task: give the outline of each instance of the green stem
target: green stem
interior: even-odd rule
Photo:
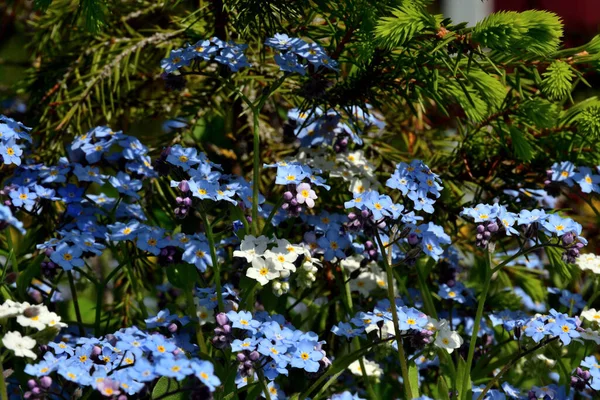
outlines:
[[[426,313],[433,318],[437,319],[437,314],[430,291],[429,291],[424,270],[417,265],[416,269],[419,283]],[[425,267],[429,270],[430,264],[432,267],[435,262],[434,258],[430,258]]]
[[[78,327],[80,336],[83,337],[85,336],[85,331],[78,302],[77,291],[75,285],[74,279],[71,271],[67,271],[68,278],[72,297],[74,303],[74,307],[76,315]]]
[[[203,209],[202,209],[200,213],[202,217],[205,228],[205,233],[209,244],[212,263],[212,267],[214,272],[214,278],[217,294],[218,305],[220,310],[224,312],[224,304],[222,295],[222,291],[220,271],[218,260],[216,252],[215,242],[213,234],[212,227],[208,220],[207,216]]]
[[[399,320],[395,301],[394,284],[394,278],[391,266],[391,255],[392,248],[390,247],[386,256],[385,248],[378,232],[376,230],[376,239],[384,261],[388,283],[388,297],[392,314],[394,330],[396,338],[398,351],[398,357],[400,364],[404,385],[406,399],[411,399],[414,397],[411,390],[405,353],[404,354],[403,343],[401,336],[401,332],[399,328]]]
[[[557,336],[542,342],[530,349],[520,354],[512,360],[508,362],[500,372],[494,376],[490,382],[486,386],[479,396],[477,400],[483,400],[486,394],[501,377],[510,369],[511,369],[518,360],[536,351],[542,347],[559,338]]]
[[[0,399],[3,400],[8,400],[8,396],[7,387],[4,376],[4,372],[3,365],[2,366],[3,359],[0,363]]]
[[[144,303],[144,295],[140,289],[136,280],[134,266],[135,266],[134,261],[130,260],[129,253],[125,244],[124,244],[123,248],[127,255],[127,262],[126,273],[135,293],[135,296],[138,303],[144,319],[147,319],[149,315],[146,307]]]
[[[253,108],[253,181],[253,190],[252,213],[252,225],[255,236],[259,236],[258,213],[259,189],[260,169],[260,145],[259,122],[259,110]]]
[[[353,302],[351,294],[351,290],[350,285],[345,269],[343,267],[339,270],[342,278],[341,282],[344,286],[344,291],[349,314],[354,314],[353,306]],[[361,370],[361,372],[368,394],[371,399],[376,399],[377,397],[371,385],[369,377],[366,373],[366,369],[364,363],[364,359],[365,358],[361,357],[358,359]],[[358,337],[354,337],[352,342],[353,346],[356,350],[360,349],[360,341]]]
[[[103,284],[96,285],[96,292],[97,290],[96,296],[97,300],[96,301],[96,307],[95,318],[94,333],[96,337],[99,337],[100,335],[101,316],[103,299],[104,295],[105,286]]]
[[[12,243],[11,229],[9,226],[5,231],[7,241],[7,245],[10,251],[10,255],[12,268],[14,273],[17,274],[19,273],[18,263],[15,248],[13,242]]]
[[[484,287],[479,299],[473,329],[469,346],[469,350],[466,362],[465,373],[462,384],[461,397],[466,400],[467,398],[467,389],[471,379],[471,368],[472,364],[479,330],[486,298],[488,294],[491,282],[492,272],[491,263],[492,255],[488,248],[488,250],[486,250],[487,256],[485,279]]]
[[[265,378],[262,370],[261,369],[257,369],[257,374],[265,396],[266,400],[271,400],[271,396],[270,395],[269,390],[266,383],[265,382]]]
[[[191,289],[186,289],[185,292],[186,298],[188,305],[187,313],[191,316],[196,315],[196,309],[193,296],[192,289],[193,291],[193,285]],[[202,326],[198,322],[196,330],[196,336],[199,346],[203,354],[208,354],[208,351],[205,340],[202,330]]]

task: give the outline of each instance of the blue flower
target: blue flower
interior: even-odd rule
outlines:
[[[138,234],[136,243],[137,247],[142,250],[147,251],[156,256],[159,255],[160,251],[169,244],[169,241],[165,238],[165,234],[164,230],[157,228],[153,229],[145,229]]]
[[[126,136],[118,141],[119,146],[123,147],[122,156],[126,159],[131,160],[135,160],[147,154],[148,150],[146,146],[142,144],[140,140],[135,137],[131,136]]]
[[[64,202],[69,203],[76,203],[81,202],[83,194],[84,194],[85,190],[84,188],[80,188],[73,184],[69,184],[66,186],[58,189],[58,193],[61,197]]]
[[[106,141],[101,141],[94,143],[87,143],[82,145],[81,149],[85,154],[86,159],[89,163],[93,164],[101,160],[102,155],[108,151],[114,142],[110,140]]]
[[[127,195],[136,199],[140,199],[140,196],[136,192],[142,189],[142,181],[133,178],[125,172],[119,171],[116,176],[110,177],[109,181],[118,191],[120,193]]]
[[[573,220],[567,218],[563,219],[559,215],[555,214],[550,214],[546,220],[542,222],[542,227],[550,234],[556,234],[557,236],[561,236],[569,232],[576,231],[577,227]]]
[[[184,148],[178,145],[174,145],[176,146],[171,147],[169,154],[167,157],[167,162],[180,167],[185,171],[189,170],[193,165],[199,164],[202,160],[198,155],[196,148]]]
[[[267,39],[265,43],[268,46],[280,51],[284,51],[291,50],[300,46],[305,43],[302,39],[296,38],[291,38],[285,34],[275,34],[274,37]]]
[[[296,368],[301,368],[308,372],[317,372],[319,368],[319,363],[318,361],[322,360],[324,356],[322,352],[318,350],[315,350],[315,343],[307,340],[303,340],[296,346],[296,350],[291,361],[291,365]]]
[[[217,183],[212,182],[205,180],[190,180],[188,182],[190,190],[193,196],[201,199],[206,199],[215,200],[219,187]]]
[[[185,250],[182,256],[182,260],[188,263],[193,264],[202,272],[206,272],[207,266],[212,266],[212,259],[210,255],[210,248],[207,242],[194,240],[189,242],[185,246]]]
[[[338,323],[340,324],[332,326],[331,332],[338,336],[343,336],[349,339],[363,335],[362,334],[363,330],[354,328],[351,324],[343,322]]]
[[[31,212],[35,204],[38,195],[34,192],[30,192],[29,188],[22,186],[14,190],[9,193],[12,203],[16,207],[22,207]]]
[[[549,311],[554,317],[548,325],[548,329],[553,335],[558,336],[561,341],[564,345],[568,345],[571,341],[572,338],[576,338],[581,336],[579,332],[575,329],[577,328],[574,318],[570,318],[563,314],[557,313],[553,310]]]
[[[273,400],[285,400],[288,398],[287,397],[284,392],[280,389],[279,385],[274,382],[270,382],[267,386],[267,390],[269,391],[269,397]],[[264,393],[261,392],[261,397],[265,397]]]
[[[17,229],[22,233],[25,234],[25,229],[24,231],[22,222],[15,218],[12,213],[10,207],[0,204],[0,223],[6,223],[12,226]]]
[[[84,266],[84,261],[80,258],[82,253],[81,249],[76,246],[72,246],[72,247],[65,243],[61,243],[63,244],[58,245],[55,251],[51,254],[50,258],[53,262],[57,264],[66,271],[70,271],[75,267],[80,267],[80,268]]]
[[[464,287],[461,282],[457,282],[453,287],[450,287],[446,284],[442,284],[439,289],[438,294],[441,298],[454,301],[463,304],[466,300],[462,293]]]
[[[6,142],[0,142],[0,156],[2,156],[2,160],[4,164],[10,164],[21,165],[21,160],[20,156],[22,155],[22,150],[16,143],[14,139],[11,139]]]
[[[227,312],[227,316],[232,323],[232,327],[240,329],[247,330],[253,333],[257,333],[257,328],[262,324],[258,321],[254,320],[251,313],[247,311],[242,311],[238,312],[232,311]]]
[[[184,49],[175,49],[170,52],[169,56],[161,61],[160,66],[164,69],[166,73],[171,73],[175,71],[184,66],[189,65],[190,59],[186,57]]]
[[[570,162],[566,161],[559,163],[554,163],[551,168],[551,180],[554,181],[563,182],[572,187],[573,183],[572,177],[575,175],[575,165]]]
[[[519,212],[518,216],[517,221],[519,225],[528,225],[536,222],[540,223],[546,220],[549,216],[542,210],[535,209],[533,210],[523,210]]]
[[[186,48],[186,57],[201,58],[208,61],[215,55],[218,50],[218,46],[213,46],[209,40],[201,40],[192,45]]]
[[[596,192],[596,193],[600,192],[600,175],[593,174],[591,169],[587,167],[580,167],[577,173],[572,178],[581,188],[582,192],[587,193]]]
[[[104,176],[100,172],[99,167],[89,166],[85,167],[79,164],[75,164],[74,173],[79,181],[82,182],[82,181],[95,182],[101,185],[104,184]]]
[[[127,223],[118,222],[107,227],[111,230],[111,233],[108,235],[110,239],[114,241],[131,240],[137,235],[140,228],[140,223],[136,221],[131,221]]]
[[[350,242],[346,236],[340,235],[339,229],[335,228],[327,231],[326,234],[318,239],[317,242],[319,246],[324,252],[324,261],[330,261],[336,257],[342,259],[347,258],[343,250],[349,246]]]
[[[298,62],[298,57],[294,54],[289,52],[285,54],[275,54],[274,58],[281,71],[294,73],[298,73],[302,75],[306,75],[306,66]]]
[[[161,357],[158,362],[155,368],[155,373],[161,376],[166,376],[172,378],[174,378],[179,381],[185,379],[187,375],[191,375],[194,372],[188,359],[184,357],[178,358],[165,357]]]
[[[544,322],[538,319],[533,319],[526,323],[526,328],[524,331],[525,336],[532,338],[538,344],[545,336],[551,334]]]
[[[559,299],[560,304],[566,306],[572,313],[576,313],[581,310],[586,306],[586,302],[585,302],[580,294],[571,293],[570,291],[566,290],[562,290],[561,295]]]
[[[209,388],[212,393],[215,390],[217,386],[221,385],[221,381],[218,377],[214,375],[214,368],[213,364],[207,361],[198,360],[194,360],[191,364],[192,369],[196,377]]]
[[[430,214],[434,212],[433,203],[434,205],[435,201],[427,197],[427,193],[418,189],[417,191],[410,191],[407,196],[413,201],[414,205],[414,209],[417,211],[423,210],[425,212]]]
[[[310,175],[306,171],[302,166],[294,164],[283,164],[277,166],[277,173],[275,183],[281,185],[285,185],[292,184],[296,185],[301,183],[301,182]]]

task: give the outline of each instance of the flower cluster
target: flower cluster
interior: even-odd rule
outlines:
[[[406,196],[414,202],[414,211],[423,211],[430,214],[434,211],[433,206],[435,199],[439,198],[441,190],[443,190],[439,176],[431,171],[421,160],[413,160],[410,164],[402,163],[397,164],[394,172],[390,178],[386,181],[386,186],[395,189],[400,190],[404,196]],[[431,199],[430,195],[435,197]]]
[[[334,109],[324,110],[318,107],[308,111],[302,111],[296,108],[292,109],[288,112],[288,117],[294,128],[294,135],[300,142],[303,147],[313,147],[327,144],[331,144],[336,154],[344,153],[349,150],[349,138],[353,142],[359,145],[363,144],[363,140],[358,136],[357,132],[362,133],[368,131],[372,126],[380,130],[386,125],[374,111],[369,107],[364,110],[355,106],[348,112],[347,119]]]
[[[221,384],[219,378],[215,375],[212,363],[190,356],[195,350],[185,335],[178,335],[167,337],[159,333],[148,333],[133,326],[108,335],[104,339],[94,338],[80,338],[70,342],[66,336],[63,341],[51,343],[41,362],[26,366],[25,372],[41,380],[55,372],[59,376],[80,386],[89,386],[108,397],[116,396],[122,393],[132,395],[144,391],[147,384],[162,376],[166,376],[181,381],[189,376],[194,376],[203,384],[202,388],[197,386],[196,391],[202,391],[203,386],[212,391]]]
[[[308,43],[302,39],[298,38],[291,38],[285,34],[275,34],[274,37],[267,39],[265,44],[279,52],[274,58],[281,71],[305,75],[307,70],[307,66],[311,65],[316,69],[323,67],[330,70],[337,70],[337,62],[329,57],[321,46],[315,43]]]
[[[288,375],[288,368],[292,367],[302,369],[309,373],[315,373],[328,367],[331,363],[327,358],[322,346],[325,342],[319,341],[316,333],[299,331],[283,319],[282,315],[269,315],[263,312],[253,314],[246,311],[230,311],[226,314],[219,314],[216,318],[219,327],[215,329],[214,345],[220,348],[229,347],[236,353],[239,362],[237,383],[239,388],[246,385],[248,376],[252,376],[257,368],[262,368],[262,372],[266,378],[272,381],[281,375]]]
[[[245,44],[236,44],[234,41],[226,42],[216,37],[213,37],[208,40],[201,40],[192,45],[188,44],[182,48],[171,50],[169,56],[161,61],[161,66],[167,74],[171,73],[183,67],[188,66],[195,60],[215,61],[228,67],[232,72],[236,72],[242,68],[251,66],[246,57],[244,51],[248,46]]]
[[[574,263],[579,254],[579,250],[588,243],[581,235],[582,229],[581,225],[569,218],[563,218],[556,214],[546,214],[544,210],[522,210],[518,214],[510,212],[503,206],[496,204],[491,205],[479,204],[473,208],[464,208],[461,214],[470,218],[477,223],[477,245],[484,248],[488,246],[494,233],[503,233],[507,236],[519,235],[519,231],[514,226],[521,227],[527,237],[535,237],[539,231],[551,237],[559,237],[565,250],[563,258],[566,262]]]
[[[13,164],[17,165],[21,165],[21,157],[23,153],[24,144],[22,142],[23,140],[31,143],[32,139],[29,133],[32,129],[19,122],[14,120],[3,115],[0,115],[0,156],[2,164],[7,165]]]
[[[600,193],[600,169],[596,168],[596,174],[590,167],[579,167],[568,161],[558,163],[554,163],[549,171],[547,171],[548,177],[547,183],[560,183],[572,188],[576,183],[580,188],[583,193]]]

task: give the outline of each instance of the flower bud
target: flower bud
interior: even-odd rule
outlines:
[[[179,190],[185,193],[189,191],[190,189],[188,182],[186,180],[182,180],[178,185]]]

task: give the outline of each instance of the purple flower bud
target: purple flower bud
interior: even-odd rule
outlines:
[[[294,197],[292,193],[293,192],[287,191],[283,193],[283,200],[287,202],[291,201]]]
[[[190,207],[192,204],[192,199],[190,197],[187,197],[183,198],[183,204],[188,207]]]
[[[491,232],[486,231],[486,233],[485,231],[482,235],[484,239],[489,240],[491,237]]]
[[[483,233],[485,230],[485,226],[481,224],[479,225],[477,225],[476,229],[478,233]]]
[[[232,326],[228,324],[224,325],[223,324],[222,328],[225,334],[230,334],[232,330]]]
[[[41,393],[41,388],[39,387],[36,387],[32,388],[31,392],[35,395],[40,395]]]
[[[42,388],[49,389],[52,384],[52,378],[48,376],[44,376],[40,378],[40,385]]]
[[[190,189],[188,182],[186,180],[182,180],[178,185],[179,190],[185,193],[189,191]]]
[[[366,209],[362,210],[361,211],[361,216],[364,218],[369,218],[370,214],[370,211]]]
[[[252,361],[257,361],[260,357],[260,353],[259,353],[256,351],[251,351],[249,355],[249,359]]]
[[[102,348],[98,346],[93,346],[91,353],[92,356],[97,356],[101,354],[102,352]]]
[[[252,369],[253,367],[253,363],[250,361],[248,360],[244,362],[243,363],[244,368],[248,369]]]
[[[377,250],[373,249],[369,250],[368,249],[368,253],[369,257],[373,258],[377,256]]]
[[[220,313],[215,317],[217,323],[222,326],[229,324],[230,321],[225,313]]]
[[[410,233],[407,239],[409,244],[414,246],[415,245],[419,243],[419,239],[417,235],[413,233],[411,235]]]
[[[477,234],[476,236],[476,240],[482,240],[483,238],[483,234]]]
[[[246,355],[242,353],[237,353],[236,357],[238,362],[243,363],[245,360],[246,362]]]
[[[499,228],[497,223],[495,222],[491,222],[487,227],[487,231],[492,232],[492,233],[497,232]]]
[[[177,332],[178,328],[178,325],[175,323],[170,323],[167,328],[170,333],[174,333]]]
[[[33,379],[29,379],[27,382],[28,387],[31,389],[37,387],[37,382]]]
[[[569,245],[573,243],[575,239],[574,234],[571,232],[569,232],[565,234],[561,238],[564,245]]]
[[[354,212],[350,212],[347,217],[351,221],[355,220],[355,219],[359,217]]]
[[[294,207],[296,207],[298,205],[298,201],[295,199],[291,199],[289,202],[290,205]]]

